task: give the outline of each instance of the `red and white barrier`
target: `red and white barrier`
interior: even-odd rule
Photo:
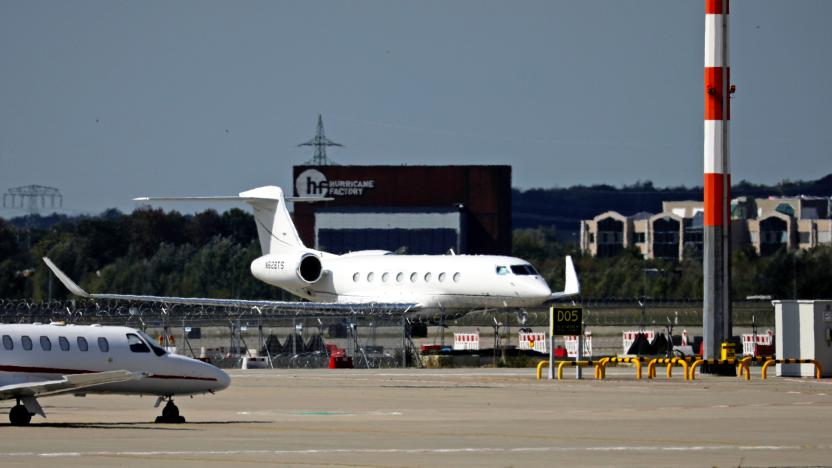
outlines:
[[[548,353],[547,341],[545,332],[519,332],[519,342],[518,349],[523,350],[533,350],[540,353]]]
[[[567,356],[572,358],[577,357],[578,343],[578,336],[565,336],[565,347],[567,351]],[[587,331],[584,336],[583,357],[590,358],[592,357],[592,335],[591,331]]]
[[[633,330],[629,331],[623,331],[623,353],[626,354],[634,342],[638,334],[644,334],[649,342],[653,341],[655,337],[655,331],[651,330]]]
[[[748,355],[752,356],[765,355],[767,356],[775,354],[774,345],[775,341],[773,332],[769,329],[767,333],[762,335],[746,334],[741,335],[743,350],[743,355]]]
[[[478,331],[477,333],[454,333],[454,341],[453,350],[479,350],[480,339]]]

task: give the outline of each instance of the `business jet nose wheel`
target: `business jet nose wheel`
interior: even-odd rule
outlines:
[[[185,418],[179,414],[179,409],[174,403],[172,399],[168,399],[168,400],[162,411],[162,415],[156,417],[155,422],[157,423],[178,424],[185,423]]]
[[[16,426],[24,426],[29,424],[31,420],[32,414],[31,415],[25,406],[18,403],[16,406],[12,407],[9,414],[9,418],[11,425]]]

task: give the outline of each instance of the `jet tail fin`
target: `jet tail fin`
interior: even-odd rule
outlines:
[[[258,231],[258,236],[263,254],[288,252],[306,248],[300,238],[286,206],[286,202],[308,202],[329,201],[333,198],[315,197],[285,197],[281,188],[276,186],[264,186],[243,192],[236,196],[167,197],[143,197],[135,198],[134,201],[174,201],[245,202],[252,206]]]
[[[556,292],[551,295],[548,302],[554,301],[563,298],[573,296],[580,294],[580,286],[577,274],[571,256],[566,256],[565,261],[565,281],[564,290],[560,292]]]

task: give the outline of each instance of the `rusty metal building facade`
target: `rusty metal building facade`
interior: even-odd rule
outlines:
[[[295,196],[326,196],[335,200],[318,203],[295,203],[293,216],[300,236],[306,245],[336,253],[370,249],[398,250],[413,254],[440,254],[452,249],[457,253],[478,254],[509,254],[511,250],[511,167],[506,165],[432,166],[330,166],[294,166],[293,175]]]

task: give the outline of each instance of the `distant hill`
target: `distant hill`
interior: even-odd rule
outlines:
[[[523,191],[514,188],[512,192],[512,219],[514,228],[531,228],[545,226],[554,226],[565,240],[579,230],[579,220],[590,219],[603,212],[613,210],[625,215],[629,215],[644,211],[654,213],[661,211],[662,201],[695,200],[703,200],[703,187],[690,187],[657,188],[648,180],[619,188],[607,185],[584,186],[580,185],[567,188],[533,189]],[[733,197],[746,196],[760,198],[771,196],[796,196],[800,195],[828,197],[832,195],[832,173],[814,181],[784,181],[773,186],[755,184],[743,180],[732,187]]]

